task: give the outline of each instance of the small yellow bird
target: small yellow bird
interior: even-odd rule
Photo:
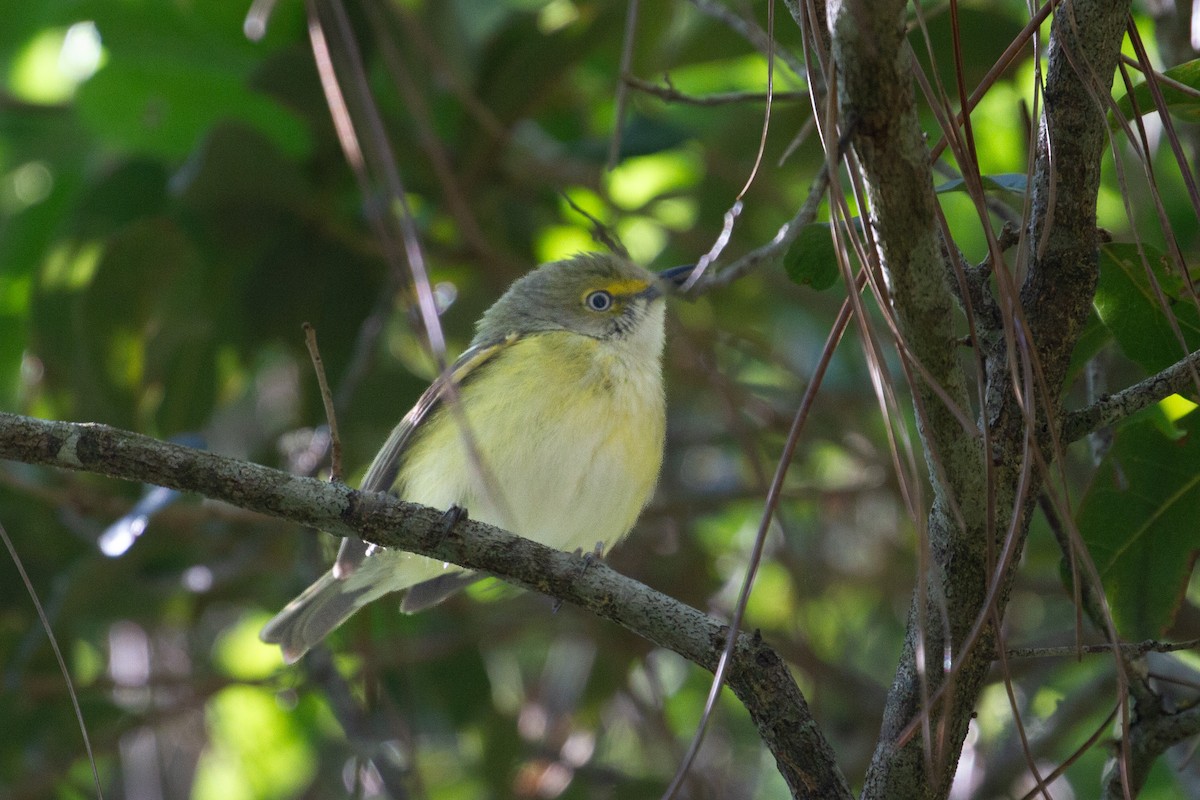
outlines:
[[[465,507],[474,518],[562,550],[609,548],[627,534],[653,493],[662,462],[665,426],[665,406],[661,364],[664,339],[664,284],[676,284],[692,271],[689,265],[654,274],[613,254],[585,254],[543,265],[516,281],[482,317],[470,347],[424,394],[392,432],[367,471],[360,488],[365,491],[393,490],[402,499],[438,508]],[[286,606],[261,632],[262,641],[280,644],[286,662],[294,662],[362,606],[388,593],[406,591],[400,609],[411,613],[438,603],[479,576],[422,556],[370,546],[358,539],[345,539],[332,570]]]

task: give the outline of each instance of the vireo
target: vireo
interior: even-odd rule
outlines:
[[[394,491],[402,499],[443,509],[466,508],[473,517],[561,550],[608,548],[625,536],[650,498],[660,470],[664,446],[665,408],[661,363],[664,338],[663,283],[678,283],[692,268],[683,266],[656,275],[613,254],[584,254],[540,267],[516,281],[482,317],[470,346],[444,375],[435,381],[394,429],[366,472],[360,488],[365,491]],[[362,606],[387,593],[405,591],[401,609],[412,613],[437,603],[476,578],[472,573],[420,556],[345,539],[332,569],[294,600],[263,628],[261,639],[281,646],[285,660],[294,662]]]

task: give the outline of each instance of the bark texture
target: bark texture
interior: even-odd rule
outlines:
[[[1053,26],[1031,214],[1023,260],[1025,279],[1018,293],[1000,291],[1001,328],[985,332],[990,346],[985,365],[987,384],[977,429],[972,430],[953,412],[971,409],[953,341],[953,295],[945,277],[954,273],[943,260],[928,153],[914,103],[911,53],[905,41],[905,3],[846,0],[828,5],[842,122],[861,163],[879,261],[887,275],[893,305],[914,370],[918,422],[935,491],[927,524],[929,569],[910,609],[906,641],[885,710],[881,736],[864,784],[864,798],[943,798],[948,795],[969,721],[988,672],[996,643],[995,623],[1002,618],[1044,470],[1056,451],[1050,432],[1060,425],[1060,395],[1070,356],[1089,310],[1097,279],[1096,201],[1106,137],[1103,104],[1116,63],[1129,3],[1072,1],[1059,7]]]

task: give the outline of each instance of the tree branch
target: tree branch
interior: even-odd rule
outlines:
[[[1047,387],[1060,386],[1075,343],[1089,313],[1098,278],[1098,234],[1096,212],[1102,160],[1107,144],[1104,97],[1108,96],[1131,3],[1111,0],[1077,0],[1063,4],[1054,17],[1048,60],[1043,119],[1040,133],[1028,233],[1032,252],[1028,275],[1021,289],[1021,301]]]
[[[368,493],[173,444],[102,425],[53,422],[0,412],[0,458],[96,473],[191,492],[341,536],[355,535],[369,542],[416,553],[496,575],[509,582],[582,607],[712,671],[716,668],[727,633],[726,627],[701,612],[626,577],[597,562],[582,562],[579,558],[473,520],[465,520],[445,533],[442,511],[398,500],[386,494]],[[796,798],[851,798],[849,788],[836,763],[832,749],[817,726],[784,661],[756,635],[740,635],[727,682],[743,702]]]
[[[928,591],[914,595],[904,649],[886,707],[880,740],[865,781],[864,798],[937,798],[948,794],[968,722],[990,668],[996,643],[995,624],[1002,619],[1042,476],[1034,465],[1054,457],[1049,437],[1043,437],[1032,452],[1027,401],[1044,395],[1036,414],[1043,420],[1058,420],[1060,387],[1097,283],[1096,199],[1106,132],[1100,101],[1115,67],[1129,3],[1086,0],[1064,3],[1053,23],[1045,107],[1028,240],[1033,252],[1017,310],[1014,297],[1002,298],[1009,336],[998,338],[987,354],[986,452],[950,409],[970,409],[952,341],[953,304],[940,245],[928,155],[914,104],[911,55],[905,47],[904,3],[843,0],[829,5],[842,118],[863,167],[876,246],[907,350],[920,364],[919,378],[913,381],[918,420],[935,495],[928,519]],[[919,719],[926,736],[908,736]],[[952,671],[942,665],[946,653],[954,654]],[[1043,391],[1035,392],[1028,375],[1036,375]]]
[[[1195,386],[1197,373],[1200,369],[1200,350],[1197,350],[1164,370],[1112,395],[1105,395],[1088,407],[1064,414],[1060,435],[1065,443],[1073,442],[1099,429],[1113,424],[1173,394],[1184,391],[1190,385]]]
[[[716,288],[728,286],[762,265],[783,257],[805,226],[814,222],[829,184],[828,168],[823,164],[814,178],[804,202],[791,219],[780,227],[772,240],[745,254],[723,267],[714,276],[702,278],[688,294],[699,295]]]
[[[905,2],[893,0],[884,4],[845,0],[829,3],[834,59],[837,69],[841,116],[863,168],[876,253],[885,272],[906,353],[920,366],[911,370],[917,419],[934,494],[927,522],[929,569],[910,606],[906,639],[884,713],[881,736],[864,784],[864,798],[944,797],[952,779],[972,708],[991,660],[971,662],[954,674],[949,703],[931,704],[927,700],[950,680],[942,664],[945,652],[958,653],[984,606],[989,574],[986,543],[988,493],[983,448],[973,432],[966,430],[955,410],[971,409],[957,350],[953,295],[946,276],[952,273],[941,239],[929,154],[916,108],[910,49],[906,46]],[[905,729],[923,714],[928,714],[929,730],[939,731],[933,742],[905,736]],[[975,650],[991,656],[991,641],[980,641]]]
[[[1176,642],[1153,640],[1113,644],[1107,643],[1084,645],[1070,645],[1047,647],[1008,648],[1004,653],[1008,659],[1077,658],[1082,654],[1094,654],[1111,655],[1116,648],[1127,658],[1135,658],[1151,652],[1160,653],[1169,653],[1200,648],[1200,638]]]
[[[1200,733],[1200,705],[1193,705],[1185,709],[1174,712],[1167,712],[1159,708],[1157,714],[1133,721],[1128,731],[1129,769],[1128,781],[1130,790],[1136,795],[1143,786],[1155,761],[1169,748]],[[1127,797],[1122,776],[1121,760],[1119,755],[1109,759],[1105,772],[1103,800],[1122,800]]]

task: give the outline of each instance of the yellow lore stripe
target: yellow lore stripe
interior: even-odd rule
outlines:
[[[637,279],[631,279],[629,280],[615,281],[602,286],[601,288],[607,291],[614,296],[635,295],[645,291],[650,285],[648,281]]]

